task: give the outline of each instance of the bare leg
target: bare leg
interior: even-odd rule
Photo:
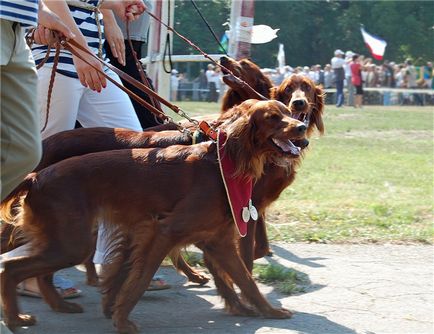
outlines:
[[[49,306],[55,311],[65,313],[82,313],[83,311],[82,307],[78,304],[65,301],[60,295],[54,286],[52,282],[53,274],[48,274],[50,275],[40,276],[37,278],[40,292],[42,296]]]

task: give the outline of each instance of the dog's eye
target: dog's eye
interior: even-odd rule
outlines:
[[[265,115],[265,119],[268,120],[275,122],[279,122],[280,121],[282,117],[278,113],[274,113],[274,112],[272,113],[266,113]]]
[[[285,93],[287,94],[291,94],[293,90],[291,86],[287,86],[285,89]]]
[[[302,90],[309,92],[311,90],[311,86],[305,83],[303,83],[302,86]]]

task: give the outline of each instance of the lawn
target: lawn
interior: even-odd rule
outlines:
[[[311,139],[309,149],[293,185],[286,189],[268,211],[267,218],[269,235],[272,240],[324,242],[411,242],[430,243],[434,242],[433,211],[433,124],[434,109],[430,107],[394,107],[368,106],[362,110],[350,108],[338,108],[327,106],[325,112],[325,121],[326,133],[321,137],[316,135]],[[214,103],[180,102],[177,104],[192,117],[219,112],[219,105]]]

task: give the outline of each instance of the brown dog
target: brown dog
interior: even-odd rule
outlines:
[[[91,230],[99,218],[118,226],[131,238],[129,256],[131,267],[126,277],[119,271],[120,278],[106,282],[106,288],[116,291],[113,312],[114,323],[120,333],[136,333],[138,328],[128,319],[128,315],[146,289],[154,273],[166,255],[172,250],[187,244],[195,243],[200,244],[209,262],[216,268],[221,268],[240,288],[243,294],[262,316],[274,318],[287,318],[292,315],[289,311],[272,307],[260,293],[250,274],[243,264],[237,252],[235,230],[216,158],[216,146],[212,141],[189,146],[173,146],[163,149],[142,149],[107,151],[64,160],[29,176],[1,206],[2,219],[7,220],[10,207],[9,200],[20,194],[25,196],[19,223],[32,241],[31,253],[27,256],[6,260],[1,278],[1,292],[5,321],[10,327],[35,324],[33,316],[19,314],[15,286],[24,279],[37,276],[42,277],[62,268],[81,263],[92,252]],[[245,110],[242,116],[224,126],[227,136],[225,155],[238,163],[236,173],[256,180],[262,175],[265,162],[271,159],[284,157],[297,157],[298,153],[287,150],[290,139],[305,142],[306,127],[302,123],[284,115],[286,108],[277,101],[258,102],[250,100],[237,107]],[[49,304],[57,303],[58,308],[72,312],[82,310],[77,304],[69,303],[61,299],[49,279],[40,281],[42,295]],[[238,310],[240,314],[252,314],[245,309]]]
[[[263,74],[258,66],[249,59],[242,59],[238,61],[228,57],[221,57],[220,60],[221,65],[222,65],[234,73],[233,74],[244,81],[256,91],[266,98],[270,98],[270,91],[273,86],[269,78]],[[252,96],[250,92],[246,88],[244,84],[240,84],[230,75],[223,70],[224,75],[223,80],[229,87],[223,98],[221,109],[223,114],[225,112],[230,108],[241,103],[246,100],[252,98],[257,98],[256,96]]]

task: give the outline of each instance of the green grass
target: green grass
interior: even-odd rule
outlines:
[[[289,295],[300,292],[304,292],[304,289],[302,285],[307,283],[307,279],[306,276],[292,269],[283,266],[278,264],[269,264],[265,265],[261,264],[255,264],[253,270],[253,274],[256,279],[260,282],[273,285],[276,289],[285,294]]]
[[[269,235],[272,240],[322,242],[408,242],[432,243],[434,239],[433,214],[433,119],[434,111],[432,107],[394,107],[368,106],[362,110],[350,108],[338,108],[326,106],[324,120],[327,133],[321,137],[316,135],[311,138],[309,150],[304,159],[293,185],[287,188],[269,210],[267,218]],[[219,112],[219,105],[212,103],[183,102],[177,104],[192,117]]]

